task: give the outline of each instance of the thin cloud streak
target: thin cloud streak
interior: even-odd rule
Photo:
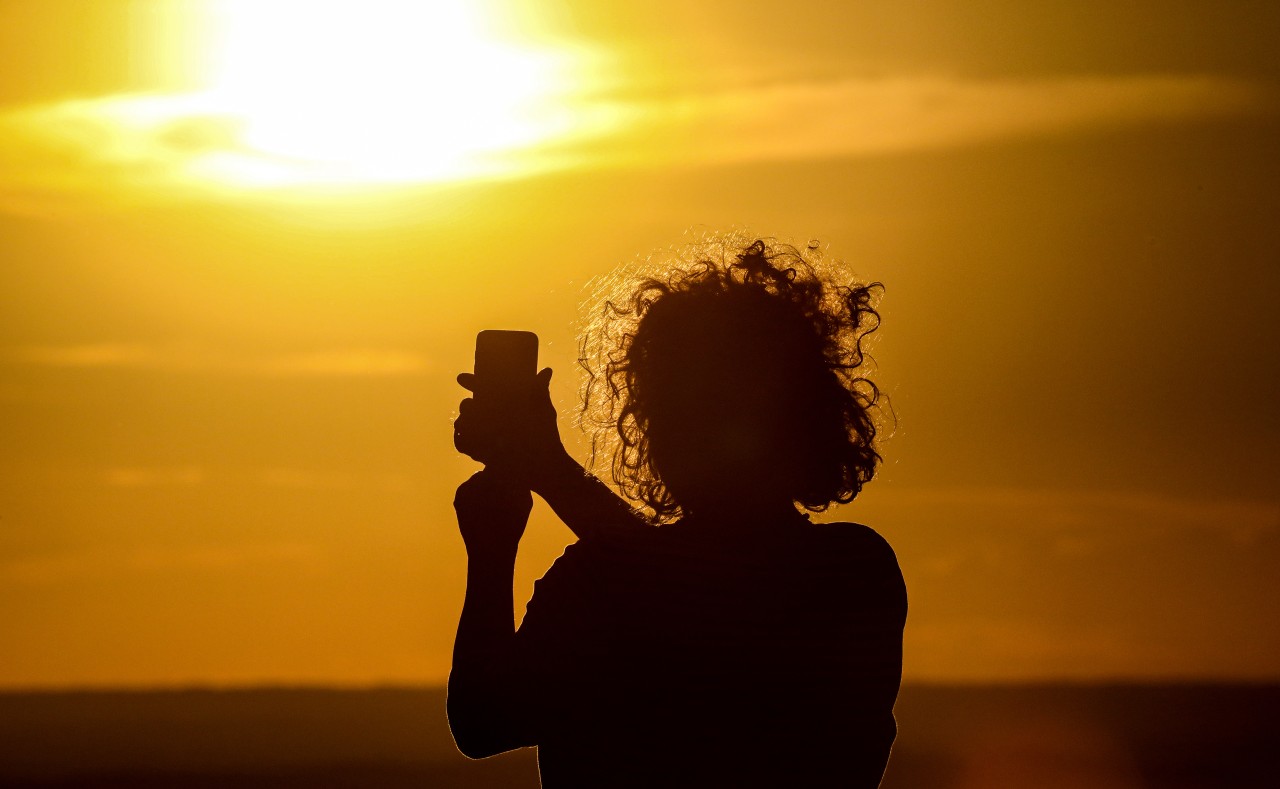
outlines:
[[[183,547],[163,546],[139,546],[128,549],[15,558],[0,561],[0,583],[28,587],[104,581],[141,574],[191,573],[236,574],[250,567],[289,567],[311,572],[321,572],[328,560],[316,546],[297,542],[270,542],[244,545],[207,545]]]
[[[905,646],[915,679],[980,679],[998,676],[1007,680],[1212,677],[1241,679],[1273,677],[1280,639],[1250,630],[1275,616],[1272,571],[1280,546],[1280,501],[1165,495],[1148,491],[987,486],[869,489],[856,507],[857,519],[878,527],[896,548],[913,598]],[[1227,610],[1249,610],[1244,619],[1224,619]],[[1185,642],[1187,632],[1206,634],[1193,645]]]
[[[360,474],[329,470],[319,470],[290,467],[264,468],[259,475],[259,482],[266,487],[285,490],[308,491],[326,490],[333,491],[372,490],[401,493],[413,490],[413,481],[409,475],[402,473],[370,473]]]
[[[135,489],[139,488],[178,487],[186,488],[202,484],[207,478],[202,468],[192,466],[158,467],[153,468],[135,467],[115,467],[107,469],[103,474],[103,479],[110,487]]]
[[[637,132],[624,149],[606,152],[604,158],[616,157],[638,165],[661,161],[701,164],[844,157],[866,157],[952,149],[992,142],[1152,123],[1177,123],[1197,118],[1222,117],[1265,111],[1272,103],[1265,89],[1248,82],[1212,76],[1145,75],[1141,76],[979,80],[941,77],[860,78],[801,83],[783,83],[651,99],[624,107]]]
[[[343,377],[350,378],[419,376],[430,372],[433,366],[424,354],[393,348],[343,348],[258,356],[246,358],[196,347],[111,343],[86,343],[54,346],[32,346],[10,349],[0,357],[12,365],[83,370],[122,370],[208,374],[237,374],[270,377]]]
[[[1239,544],[1248,544],[1265,532],[1280,531],[1280,501],[1172,497],[1151,492],[1002,487],[937,487],[895,490],[876,495],[876,505],[891,508],[909,507],[948,513],[984,513],[989,520],[1015,522],[1027,528],[1067,532],[1081,529],[1108,532],[1118,529],[1136,529],[1165,530],[1175,528],[1206,529],[1226,533]]]
[[[355,349],[351,350],[331,350],[282,356],[266,362],[260,369],[263,374],[287,376],[344,376],[353,377],[417,375],[430,371],[430,364],[423,355],[392,349]]]
[[[789,81],[636,96],[620,84],[613,92],[566,98],[583,124],[599,133],[576,135],[508,153],[511,175],[519,176],[560,169],[701,165],[848,157],[872,157],[953,149],[999,141],[1271,111],[1275,102],[1267,88],[1245,81],[1215,75],[1149,75],[1024,79],[978,79],[936,76],[858,77],[820,81]],[[90,196],[129,186],[135,199],[186,193],[227,185],[201,181],[211,161],[248,171],[265,166],[240,137],[242,130],[233,118],[212,115],[188,97],[176,96],[112,96],[24,108],[0,114],[0,212],[37,213],[64,202],[58,196]],[[286,173],[271,182],[287,191],[291,183]],[[288,170],[289,162],[271,161],[269,166]],[[317,185],[313,172],[305,183]]]

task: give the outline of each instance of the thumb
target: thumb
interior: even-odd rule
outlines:
[[[549,389],[549,385],[553,375],[553,369],[548,367],[537,373],[536,379],[543,389]]]

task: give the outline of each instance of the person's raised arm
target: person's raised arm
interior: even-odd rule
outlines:
[[[533,501],[528,491],[487,470],[478,472],[460,486],[453,503],[468,556],[467,582],[464,603],[459,623],[448,686],[447,713],[451,730],[459,749],[470,758],[481,758],[515,748],[533,744],[527,723],[529,710],[525,709],[526,689],[521,686],[519,666],[512,664],[516,659],[513,602],[513,573],[518,544],[526,526]]]
[[[551,401],[548,389],[552,371],[548,368],[539,373],[526,406],[514,413],[510,409],[498,414],[471,398],[463,399],[455,425],[455,445],[458,450],[481,462],[501,466],[503,472],[538,494],[581,540],[612,531],[647,527],[648,523],[638,512],[574,460],[560,439],[555,408]],[[458,376],[459,385],[474,392],[474,375],[464,373]]]

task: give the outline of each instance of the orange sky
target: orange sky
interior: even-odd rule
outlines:
[[[911,595],[905,672],[908,680],[1280,678],[1280,503],[1276,301],[1280,294],[1280,62],[1272,42],[1280,12],[1166,3],[886,3],[845,10],[824,2],[732,4],[558,2],[489,3],[481,19],[492,40],[523,48],[568,74],[538,105],[551,130],[539,141],[486,152],[448,177],[369,170],[365,158],[323,163],[258,153],[252,122],[211,111],[125,128],[102,114],[121,97],[181,95],[201,79],[189,4],[56,2],[0,4],[0,686],[442,681],[446,672],[466,566],[448,502],[473,465],[451,451],[449,424],[477,329],[495,327],[537,330],[565,414],[576,401],[575,324],[591,278],[700,231],[734,229],[824,243],[860,275],[887,284],[876,359],[899,420],[880,477],[839,516],[872,524],[897,548]],[[524,547],[516,594],[521,601],[570,536],[540,505]],[[227,153],[307,183],[250,185],[202,164]],[[447,94],[423,123],[460,123],[483,111]],[[361,151],[394,150],[384,121],[355,134]],[[387,78],[415,97],[418,75],[406,66]],[[447,77],[422,73],[424,96]]]

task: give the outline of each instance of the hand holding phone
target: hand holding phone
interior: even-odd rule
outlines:
[[[537,370],[537,336],[529,332],[507,331],[483,331],[477,336],[474,372],[459,374],[458,383],[474,395],[460,402],[453,443],[458,450],[498,473],[489,476],[508,490],[512,484],[537,492],[581,539],[600,531],[644,527],[645,520],[601,482],[589,474],[568,454],[560,438],[556,410],[549,393],[552,369]],[[466,498],[468,508],[476,501]]]
[[[550,371],[540,376],[537,371],[537,336],[531,332],[486,330],[477,335],[474,372],[458,375],[458,383],[473,393],[473,397],[462,401],[454,428],[454,444],[458,450],[491,468],[497,465],[504,476],[510,476],[530,465],[533,446],[538,443],[533,437],[542,403],[535,395],[539,386],[545,388]],[[552,406],[550,420],[554,432],[555,416]]]

